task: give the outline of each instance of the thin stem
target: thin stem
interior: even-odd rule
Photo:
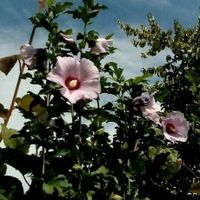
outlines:
[[[10,107],[6,116],[4,123],[4,124],[6,127],[8,123],[11,116],[13,109],[14,111],[14,106],[15,102],[19,89],[19,88],[22,78],[21,78],[25,68],[25,64],[23,61],[22,67],[20,63],[20,71],[16,85],[12,99],[10,106]],[[32,43],[36,28],[35,25],[32,30],[31,35],[29,40],[29,44],[31,44]]]
[[[99,110],[100,106],[100,98],[98,96],[96,102],[97,100],[97,107]]]
[[[28,186],[30,187],[31,186],[29,182],[27,180],[24,174],[22,174],[23,178]]]
[[[84,41],[86,41],[86,33],[87,23],[84,23]]]
[[[80,114],[79,116],[79,134],[81,134],[82,130],[82,118]]]
[[[25,67],[25,63],[23,63],[21,68],[20,71],[16,85],[13,96],[10,106],[10,107],[6,116],[4,123],[4,124],[6,127],[8,123],[11,115],[14,108],[15,101],[17,96],[18,90],[19,92],[19,88],[21,81],[21,77],[23,73]]]
[[[98,100],[100,100],[98,96],[96,101],[97,103],[97,109],[101,108],[100,107],[100,101]],[[98,118],[97,116],[97,128],[101,127],[100,126],[99,116]]]
[[[29,44],[31,45],[35,34],[36,28],[36,26],[33,26],[33,27],[29,40]]]
[[[71,103],[71,113],[72,123],[74,123],[74,104]]]
[[[43,143],[42,150],[42,175],[44,175],[46,170],[45,166],[46,164],[46,148],[45,148]],[[50,105],[50,101],[51,95],[49,92],[46,97],[46,103],[47,109]],[[50,63],[48,66],[48,73],[50,70]]]
[[[46,157],[45,152],[45,148],[46,147],[42,146],[42,175],[46,174],[45,173],[45,167]]]
[[[193,174],[194,177],[198,179],[200,178],[200,177],[195,174],[185,163],[184,160],[182,164],[191,174]]]

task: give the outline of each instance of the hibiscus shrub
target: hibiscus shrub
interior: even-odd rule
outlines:
[[[29,44],[22,45],[20,54],[6,57],[1,59],[1,71],[7,75],[18,60],[20,68],[19,84],[22,78],[29,80],[31,84],[38,85],[40,89],[37,94],[31,91],[21,97],[16,97],[18,85],[9,110],[1,106],[0,115],[4,120],[1,129],[1,137],[6,147],[0,149],[0,199],[19,200],[27,199],[56,200],[66,199],[77,200],[110,200],[175,199],[198,199],[199,187],[199,157],[200,153],[199,128],[199,105],[198,48],[198,26],[193,29],[183,29],[176,21],[175,26],[175,37],[169,32],[162,31],[152,17],[148,18],[151,24],[149,29],[143,26],[139,29],[133,28],[126,24],[121,23],[122,28],[130,35],[139,36],[134,40],[136,44],[145,43],[151,48],[145,55],[155,55],[160,51],[166,48],[172,49],[172,53],[168,56],[166,66],[145,69],[142,75],[127,79],[123,74],[123,69],[114,62],[106,62],[104,58],[116,50],[112,45],[112,38],[110,34],[103,38],[97,31],[92,29],[92,22],[101,10],[105,10],[106,6],[100,4],[94,0],[83,0],[81,5],[73,5],[70,1],[60,2],[48,0],[45,5],[40,1],[42,9],[34,17],[30,18],[34,26],[30,37]],[[6,127],[14,107],[20,111],[25,120],[24,125],[20,131]],[[23,191],[22,183],[15,177],[6,175],[6,165],[10,165],[20,171],[24,178],[28,176],[31,178],[28,191]],[[81,21],[83,26],[82,32],[74,33],[70,26],[62,30],[58,19],[66,16],[74,18],[74,23]],[[47,29],[48,39],[44,48],[35,48],[31,45],[36,31],[41,28]],[[148,83],[155,75],[159,77],[158,81],[153,85]],[[144,35],[146,30],[148,33],[148,37]],[[157,40],[153,39],[156,34]]]

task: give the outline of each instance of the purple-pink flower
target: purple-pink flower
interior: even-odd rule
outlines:
[[[185,118],[183,113],[182,113],[178,111],[173,111],[166,117],[162,119],[162,122],[163,130],[165,138],[173,142],[179,141],[180,142],[186,142],[186,141],[188,137],[189,126],[188,123]]]
[[[161,107],[160,102],[156,102],[154,97],[147,92],[143,93],[142,92],[141,96],[137,97],[133,99],[133,105],[139,108],[143,116],[153,121],[154,123],[159,124],[160,124],[160,117],[158,113],[159,112],[161,111]]]
[[[62,86],[60,90],[61,94],[66,98],[72,103],[76,103],[78,100],[85,99],[92,99],[97,98],[101,91],[101,89],[99,79],[100,76],[99,71],[92,61],[89,60],[84,58],[80,60],[80,62],[75,59],[76,58],[68,57],[59,57],[58,56],[57,61],[55,68],[51,70],[52,71],[48,74],[47,79],[56,83]]]
[[[26,65],[32,65],[34,55],[35,51],[35,49],[29,44],[26,44],[22,45],[20,49],[22,57]]]
[[[95,43],[91,48],[91,52],[96,55],[106,54],[107,53],[110,46],[112,45],[113,41],[112,39],[98,38],[95,42]]]

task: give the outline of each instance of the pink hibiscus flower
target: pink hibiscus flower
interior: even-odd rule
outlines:
[[[78,100],[83,99],[92,99],[97,98],[101,90],[99,79],[100,75],[99,76],[99,71],[95,65],[90,60],[83,58],[80,62],[75,59],[76,58],[68,57],[58,57],[56,67],[48,74],[47,79],[56,83],[62,86],[60,90],[61,94],[66,98],[72,103],[76,103]]]
[[[107,53],[110,46],[112,45],[113,41],[112,39],[98,38],[95,42],[95,43],[91,48],[91,52],[96,55],[105,54]]]
[[[179,141],[180,142],[186,142],[186,141],[188,137],[189,126],[188,123],[185,118],[183,114],[184,113],[182,113],[178,111],[172,111],[167,117],[162,119],[162,122],[163,130],[165,138],[173,142]]]
[[[20,49],[22,57],[26,65],[32,65],[34,55],[35,51],[35,49],[29,44],[26,44],[22,45]]]
[[[156,102],[154,97],[147,92],[144,93],[142,93],[141,96],[134,98],[133,101],[134,106],[139,107],[140,110],[143,116],[153,121],[154,123],[159,124],[160,124],[160,117],[158,113],[156,113],[161,111],[161,107],[160,102]]]

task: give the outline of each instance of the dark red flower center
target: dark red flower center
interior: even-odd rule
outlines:
[[[79,82],[78,78],[74,77],[67,77],[66,81],[65,79],[65,84],[69,90],[74,90],[79,88],[80,86],[80,80]]]
[[[171,134],[175,134],[176,132],[176,128],[174,124],[170,123],[166,125],[166,129],[167,133]]]

